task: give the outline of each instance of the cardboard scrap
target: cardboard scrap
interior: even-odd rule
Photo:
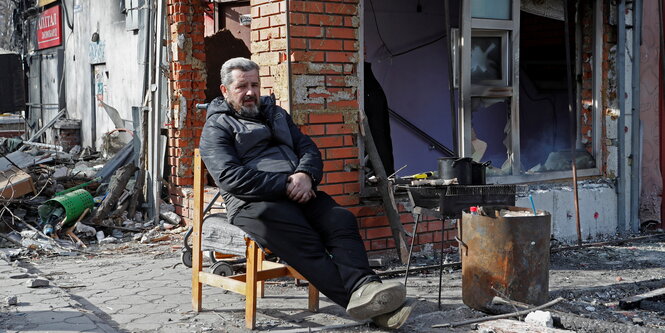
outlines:
[[[12,166],[10,169],[4,171],[0,171],[0,198],[5,199],[13,199],[21,197],[29,193],[36,193],[33,181],[31,176],[22,170]]]

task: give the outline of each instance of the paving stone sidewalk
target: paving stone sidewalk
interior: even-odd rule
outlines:
[[[98,256],[65,256],[45,258],[12,264],[0,259],[0,311],[0,331],[17,332],[149,332],[248,332],[244,327],[244,297],[233,293],[225,293],[221,289],[204,286],[203,297],[203,311],[199,313],[192,311],[191,300],[191,270],[180,263],[179,252],[162,247],[147,250],[143,248],[132,253],[110,253]],[[257,329],[275,331],[301,329],[334,325],[352,325],[357,323],[346,315],[344,309],[321,297],[320,312],[314,313],[307,311],[307,286],[295,286],[292,278],[268,282],[266,289],[266,297],[258,301]],[[49,286],[37,288],[25,287],[28,279],[40,277],[49,281]],[[337,331],[370,332],[381,330],[366,324]],[[18,304],[8,306],[5,298],[16,295]]]

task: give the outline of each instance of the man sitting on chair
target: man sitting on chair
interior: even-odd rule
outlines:
[[[387,328],[397,328],[405,322],[412,309],[411,302],[405,302],[406,289],[402,283],[383,283],[369,265],[363,242],[359,234],[355,215],[340,206],[326,193],[316,189],[316,185],[321,181],[323,164],[320,153],[314,142],[299,130],[288,113],[268,97],[260,97],[259,66],[249,59],[235,58],[227,61],[221,68],[221,92],[225,98],[218,97],[209,104],[207,118],[200,141],[200,150],[207,169],[220,189],[226,205],[229,222],[241,228],[257,242],[284,260],[331,300],[343,307],[352,318],[359,320],[372,319],[377,325]]]

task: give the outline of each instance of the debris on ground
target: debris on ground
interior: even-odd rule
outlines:
[[[60,147],[40,144],[35,136],[29,140],[18,138],[0,140],[0,256],[12,260],[23,257],[38,257],[46,255],[68,255],[73,252],[97,251],[94,247],[141,240],[145,243],[154,243],[166,240],[172,237],[166,231],[179,230],[183,222],[171,204],[163,203],[162,212],[158,218],[149,217],[149,209],[143,191],[144,181],[136,178],[145,176],[144,172],[137,172],[134,138],[119,141],[117,149],[104,151],[106,159],[88,147],[74,146],[65,151]],[[116,134],[108,134],[110,140],[114,140]]]

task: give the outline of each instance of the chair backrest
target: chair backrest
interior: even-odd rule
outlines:
[[[195,199],[196,197],[196,191],[200,191],[201,198],[203,198],[205,183],[205,179],[207,175],[207,171],[205,165],[201,157],[199,148],[196,148],[194,155],[194,183]],[[208,204],[203,208],[202,215],[203,216],[210,211],[215,203],[221,195],[219,188],[216,193]],[[200,207],[196,205],[196,200],[195,202],[195,207]]]

